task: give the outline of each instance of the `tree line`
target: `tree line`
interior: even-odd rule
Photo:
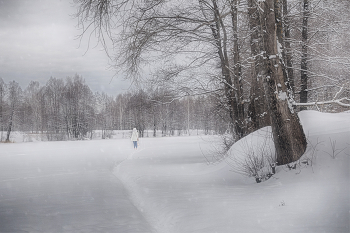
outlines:
[[[146,130],[152,130],[154,137],[159,130],[163,136],[187,133],[191,130],[203,130],[206,134],[225,132],[225,113],[216,112],[217,104],[215,99],[209,96],[188,96],[180,97],[164,89],[159,88],[146,90],[140,89],[115,96],[111,96],[104,93],[93,93],[80,75],[63,79],[51,77],[44,86],[34,80],[23,90],[16,81],[5,83],[0,77],[0,124],[1,140],[9,141],[11,132],[16,130],[31,134],[40,134],[46,137],[46,140],[63,140],[92,138],[95,130],[100,130],[103,138],[109,138],[114,130],[129,130],[136,127],[139,131],[142,138]]]

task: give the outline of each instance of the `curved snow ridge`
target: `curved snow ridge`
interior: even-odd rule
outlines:
[[[138,176],[132,176],[120,166],[118,165],[113,173],[123,184],[128,193],[130,200],[133,204],[139,211],[143,217],[144,217],[151,227],[154,233],[175,233],[174,229],[176,220],[173,211],[166,208],[160,208],[162,205],[155,204],[156,202],[146,200],[149,199],[145,195],[148,191],[144,189],[143,191],[141,187],[137,182],[142,178]],[[126,165],[129,161],[124,161],[122,165]]]
[[[124,170],[122,166],[128,164],[132,164],[132,160],[142,151],[146,148],[140,148],[140,149],[132,151],[126,158],[117,164],[116,165],[113,170],[113,175],[114,175],[120,180],[128,194],[129,199],[130,201],[144,218],[147,221],[151,228],[152,232],[157,233],[166,233],[163,231],[158,231],[156,227],[155,228],[156,221],[154,220],[158,218],[148,211],[145,211],[149,208],[145,208],[145,204],[143,200],[142,201],[142,197],[138,192],[138,187],[136,183],[134,181],[138,179],[138,177],[134,177],[130,175],[131,174]]]
[[[155,233],[163,233],[163,231],[158,231],[156,227],[155,228],[156,222],[156,216],[148,211],[146,211],[145,205],[146,203],[142,200],[141,196],[138,192],[138,187],[134,180],[138,178],[130,176],[127,172],[123,171],[122,166],[124,164],[132,160],[133,156],[136,153],[131,153],[127,158],[117,165],[113,171],[113,174],[120,180],[128,194],[130,202],[132,203],[144,218],[149,224],[151,228],[151,230]]]

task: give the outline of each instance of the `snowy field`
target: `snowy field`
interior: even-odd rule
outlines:
[[[350,112],[333,114],[305,111],[299,114],[310,144],[303,158],[311,159],[312,165],[301,164],[294,170],[290,170],[284,166],[277,167],[277,173],[267,181],[257,184],[255,180],[230,171],[231,167],[225,162],[209,166],[204,155],[208,158],[218,138],[211,136],[148,138],[141,139],[139,150],[133,150],[129,139],[119,139],[64,142],[0,143],[0,232],[135,232],[180,233],[192,232],[209,233],[296,232],[349,232],[349,198]]]

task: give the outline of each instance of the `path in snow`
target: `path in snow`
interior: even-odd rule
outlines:
[[[152,232],[151,228],[145,219],[129,200],[128,194],[120,181],[111,172],[115,164],[125,160],[132,151],[129,140],[111,140],[101,141],[58,142],[2,144],[0,148],[0,232],[128,232],[132,233],[143,232]]]

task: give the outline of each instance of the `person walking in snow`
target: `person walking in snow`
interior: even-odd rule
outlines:
[[[139,138],[138,132],[136,128],[133,128],[132,134],[131,137],[131,141],[133,141],[134,150],[135,149],[137,149],[137,146],[139,145],[137,145]]]

